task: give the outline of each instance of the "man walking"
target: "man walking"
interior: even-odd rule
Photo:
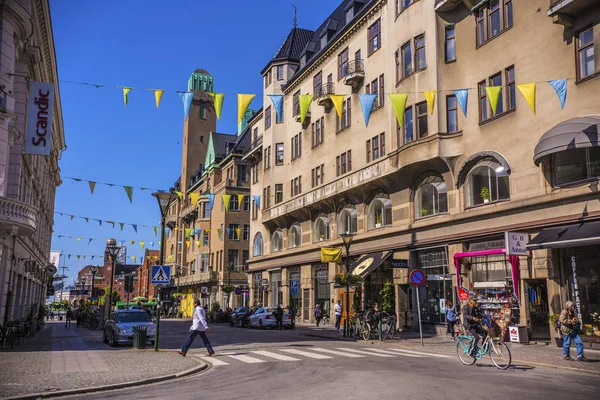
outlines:
[[[211,356],[215,354],[207,336],[205,332],[210,330],[206,320],[205,311],[200,304],[199,298],[194,300],[195,309],[193,317],[193,324],[190,329],[190,334],[186,342],[181,351],[177,353],[184,357],[189,349],[196,336],[200,336],[208,352],[208,356]]]
[[[342,309],[339,299],[334,306],[334,311],[336,320],[335,323],[335,331],[339,331],[340,330],[340,326],[342,313]]]
[[[570,352],[571,338],[575,342],[577,351],[577,361],[584,361],[588,360],[584,356],[584,346],[579,333],[581,328],[579,319],[575,313],[575,305],[572,301],[568,301],[559,316],[560,330],[563,335],[563,356],[565,360],[573,360],[570,356]]]
[[[275,312],[274,311],[276,321],[276,325],[277,329],[282,330],[283,330],[283,319],[284,311],[281,303],[277,308]]]
[[[71,322],[73,317],[73,312],[71,308],[69,307],[66,313],[66,320],[65,327],[69,327],[71,326]]]

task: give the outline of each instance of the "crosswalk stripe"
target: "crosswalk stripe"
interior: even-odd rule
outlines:
[[[267,357],[268,357],[283,361],[300,361],[300,359],[287,356],[267,351],[252,351],[252,353],[253,353]]]
[[[327,349],[317,348],[313,348],[310,350],[326,353],[338,355],[346,357],[355,358],[364,358],[365,356],[357,354],[347,353],[344,352]]]
[[[227,355],[227,356],[249,364],[258,363],[264,363],[265,361],[260,359],[248,356],[241,354],[229,354],[231,355]]]
[[[421,358],[424,356],[418,355],[403,353],[394,352],[380,349],[370,348],[364,348],[364,350],[377,352],[378,353],[396,355],[401,355],[407,357]]]
[[[332,357],[320,354],[317,354],[299,350],[295,349],[284,349],[280,350],[288,353],[300,355],[311,358],[318,359],[331,359]]]
[[[205,361],[210,363],[214,366],[222,366],[229,365],[229,364],[215,357],[197,356],[199,358]]]
[[[439,354],[435,354],[422,352],[413,351],[401,349],[389,348],[389,350],[400,353],[405,353],[419,355],[425,356],[429,356],[443,358],[453,358],[453,356]]]
[[[375,356],[382,357],[386,357],[391,358],[389,357],[394,357],[397,355],[386,354],[382,354],[364,351],[352,349],[350,348],[337,348],[337,350],[341,350],[359,354],[362,354]]]

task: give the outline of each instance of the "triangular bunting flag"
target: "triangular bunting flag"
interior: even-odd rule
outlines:
[[[209,233],[213,230],[211,228],[207,228],[206,227],[205,232]]]
[[[127,194],[130,201],[130,203],[132,203],[133,189],[133,187],[129,186],[124,186],[124,188]]]
[[[499,95],[501,91],[502,87],[500,86],[491,86],[485,88],[487,95],[492,111],[493,115],[496,115],[498,101],[499,99]]]
[[[254,94],[238,94],[238,125],[240,124],[247,109],[251,102],[255,96]]]
[[[70,259],[72,255],[70,254],[68,254],[68,259]]]
[[[562,79],[558,80],[552,80],[548,82],[554,89],[556,92],[558,96],[561,105],[561,109],[564,109],[567,93],[567,80],[565,79]]]
[[[197,204],[199,200],[200,194],[198,193],[190,193],[190,199],[194,208],[196,208]]]
[[[100,226],[102,226],[102,220],[96,220],[98,221]]]
[[[177,241],[178,244],[182,245],[184,243],[181,241]]]
[[[92,255],[91,258],[92,260],[96,257]]]
[[[85,260],[86,259],[86,255],[83,255],[83,259]]]
[[[165,235],[168,236],[169,236],[170,232],[170,228],[165,228]]]
[[[120,222],[119,224],[121,228],[121,231],[123,231],[124,227],[124,223]]]
[[[359,98],[363,115],[364,120],[366,127],[368,124],[374,103],[375,99],[377,98],[377,94],[358,94]]]
[[[209,93],[213,99],[214,106],[216,117],[220,120],[223,104],[225,94],[221,93]]]
[[[308,95],[301,95],[303,94],[299,95],[300,111],[300,115],[301,123],[304,124],[304,121],[308,111],[309,111],[311,103],[314,97],[314,95],[306,94]]]
[[[99,256],[100,259],[103,259],[105,257],[103,256]]]
[[[169,262],[173,262],[174,256],[173,255],[169,255],[168,258]]]
[[[161,99],[164,92],[164,90],[154,90],[154,94],[155,98],[156,107],[158,110],[160,103]]]
[[[133,260],[135,264],[137,261],[137,257],[135,256],[131,256],[131,257]]]
[[[186,239],[190,237],[191,229],[192,228],[185,228],[185,237]]]
[[[277,121],[283,121],[283,95],[268,95],[271,99],[274,108],[277,115]]]
[[[466,118],[467,117],[468,95],[468,89],[458,89],[453,91],[453,92],[459,103],[465,117]]]
[[[226,228],[226,230],[228,237],[230,236],[231,228]]]
[[[194,93],[192,92],[179,92],[179,94],[183,104],[185,120],[187,120],[189,116],[189,112],[191,104],[193,99]]]
[[[132,224],[132,227],[137,234],[137,225],[136,224]]]
[[[151,247],[154,247],[154,243],[156,242],[153,241],[151,241],[149,242]]]
[[[142,250],[144,249],[145,245],[145,241],[139,241],[139,244]]]
[[[221,236],[222,232],[222,229],[221,228],[217,228],[217,233],[220,239],[222,240]]]
[[[424,94],[429,110],[430,114],[433,114],[435,101],[435,91],[426,91],[422,93]]]
[[[230,194],[223,194],[222,197],[224,203],[225,211],[227,212],[229,209],[229,204],[231,196]]]
[[[85,219],[86,223],[89,223],[89,218],[85,217],[82,218]]]
[[[259,208],[260,210],[260,195],[252,195],[252,197],[258,209]]]
[[[235,228],[236,234],[238,239],[240,239],[241,229],[242,228]]]
[[[106,223],[110,223],[114,229],[115,223],[116,222],[110,221],[105,221]]]
[[[392,103],[393,108],[396,116],[399,127],[402,127],[408,94],[409,93],[401,93],[397,94],[389,94],[389,97]]]
[[[88,182],[91,192],[91,194],[94,194],[94,191],[96,183],[97,182],[89,181]]]
[[[191,240],[186,240],[186,246],[188,250],[191,244]]]
[[[135,242],[136,241],[132,240],[131,239],[130,244],[134,245],[132,244],[135,244]]]
[[[208,203],[208,207],[211,209],[213,208],[214,202],[214,194],[207,194]]]
[[[158,228],[157,226],[153,226],[153,231],[154,229],[155,236],[158,236]]]
[[[71,222],[73,220],[75,216],[74,215],[70,215]]]
[[[330,98],[337,113],[339,119],[342,119],[343,107],[344,95],[336,94],[330,94],[329,97]]]
[[[88,240],[88,245],[92,243],[91,242],[94,240],[91,238],[89,239]]]
[[[78,261],[81,257],[81,255],[77,255],[77,256]]]
[[[244,200],[245,195],[239,194],[237,195],[238,201],[238,205],[239,209],[242,209],[242,204]]]
[[[78,237],[77,240],[77,242],[81,241],[83,238],[82,237]]]
[[[127,106],[128,102],[128,95],[131,90],[131,88],[127,87],[123,87],[124,105]]]
[[[178,191],[174,192],[176,193],[180,201],[184,200],[183,199],[183,192]]]
[[[516,85],[525,98],[528,104],[532,110],[534,114],[536,114],[536,84],[534,81],[533,83],[523,84],[518,84]]]
[[[194,241],[196,242],[196,246],[199,247],[201,246],[201,241],[199,240]]]

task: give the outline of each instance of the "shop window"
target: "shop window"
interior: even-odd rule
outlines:
[[[314,223],[313,236],[313,241],[316,242],[327,240],[329,240],[329,217],[325,214],[320,214],[317,218]]]
[[[274,231],[271,237],[271,251],[274,252],[278,252],[282,251],[283,245],[283,236],[281,230],[277,229],[279,230]]]
[[[262,233],[258,232],[255,236],[253,244],[253,256],[255,257],[263,255],[264,245]]]
[[[448,212],[447,197],[447,188],[443,178],[436,176],[430,176],[422,181],[415,193],[414,203],[415,207],[415,219]]]
[[[368,210],[368,229],[375,229],[380,228],[384,226],[392,226],[392,204],[390,199],[387,194],[380,193],[370,202]]]
[[[553,165],[554,185],[557,186],[581,182],[591,179],[596,179],[600,177],[600,147],[591,147],[593,148],[573,149],[557,153],[553,157]]]
[[[424,289],[418,291],[421,308],[421,315],[423,323],[443,324],[446,322],[443,310],[447,300],[451,300],[456,304],[452,281],[452,275],[449,274],[448,267],[448,257],[446,247],[439,247],[416,252],[417,267],[424,272],[426,279]]]
[[[494,160],[481,161],[472,168],[467,177],[466,182],[466,206],[470,207],[492,202],[503,200],[507,200],[510,198],[509,183],[509,178],[508,173],[504,167]]]
[[[289,248],[293,248],[300,247],[301,245],[302,233],[301,229],[301,225],[298,223],[294,223],[290,229],[289,232]]]
[[[352,205],[346,205],[339,214],[338,229],[338,234],[345,233],[357,233],[357,213],[355,207]]]

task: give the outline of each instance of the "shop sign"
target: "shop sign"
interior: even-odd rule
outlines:
[[[256,283],[260,283],[260,282],[262,278],[262,273],[254,273],[253,276],[253,281]]]
[[[529,236],[527,233],[517,232],[505,232],[506,255],[511,256],[527,256],[528,254],[527,245],[529,241]]]
[[[458,294],[459,300],[464,301],[468,300],[469,294],[469,293],[462,288],[458,288]]]
[[[571,258],[572,269],[573,279],[574,294],[574,298],[577,310],[577,314],[579,321],[582,321],[581,308],[581,304],[579,295],[578,284],[578,279],[576,269],[576,259],[573,255]]]
[[[391,262],[391,267],[394,268],[409,268],[409,260],[405,259],[392,259]]]
[[[29,92],[27,108],[27,114],[25,154],[43,155],[47,156],[50,155],[52,132],[53,106],[54,102],[54,83],[29,81]]]

